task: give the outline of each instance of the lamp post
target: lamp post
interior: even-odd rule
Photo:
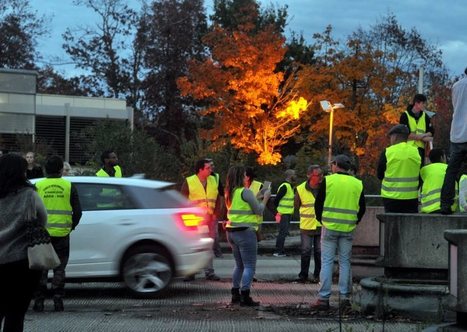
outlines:
[[[341,103],[332,104],[328,101],[324,100],[325,101],[320,101],[320,105],[323,111],[330,113],[329,131],[328,148],[328,165],[330,165],[332,158],[332,150],[333,128],[333,121],[334,109],[338,109],[346,107]]]

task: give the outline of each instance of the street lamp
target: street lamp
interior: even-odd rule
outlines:
[[[330,113],[329,131],[328,150],[328,165],[330,165],[332,158],[332,147],[333,127],[333,114],[335,109],[340,109],[346,107],[341,103],[332,104],[328,101],[324,100],[325,101],[320,101],[320,105],[323,111]]]

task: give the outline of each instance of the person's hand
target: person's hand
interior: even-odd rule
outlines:
[[[277,214],[276,212],[275,219],[276,223],[280,223],[281,218],[281,214],[278,212]]]
[[[266,189],[263,193],[263,201],[266,202],[270,199],[271,195],[271,191],[270,189]]]
[[[430,135],[425,134],[423,135],[422,140],[424,142],[432,142],[433,140],[433,136],[432,138],[431,133],[427,133]]]

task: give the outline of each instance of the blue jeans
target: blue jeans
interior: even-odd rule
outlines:
[[[233,270],[232,281],[232,288],[240,288],[242,291],[250,289],[253,278],[255,274],[257,258],[257,242],[256,233],[253,229],[249,228],[248,229],[234,232],[230,231],[226,231],[228,241],[232,249],[235,261],[235,266]]]
[[[319,299],[329,300],[331,295],[332,277],[335,253],[336,253],[336,247],[338,251],[339,267],[339,292],[342,298],[348,298],[351,293],[351,261],[350,263],[352,248],[353,232],[340,232],[327,229],[323,226],[321,232],[321,246],[322,254],[321,256],[322,264],[320,276],[320,280],[321,286],[319,290]]]
[[[450,143],[450,159],[446,170],[446,174],[444,180],[441,193],[441,209],[449,210],[454,202],[455,192],[455,183],[459,174],[464,159],[467,158],[467,143]]]
[[[319,227],[316,231],[311,231],[301,230],[301,270],[299,274],[299,278],[308,279],[311,256],[313,250],[314,262],[314,271],[313,275],[315,278],[319,278],[321,267],[321,253],[320,234]]]
[[[284,249],[285,239],[288,234],[289,227],[292,216],[291,214],[281,214],[281,217],[279,225],[279,230],[278,235],[276,239],[276,252],[281,254],[285,253]]]

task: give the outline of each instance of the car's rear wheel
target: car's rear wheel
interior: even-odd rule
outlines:
[[[169,256],[164,248],[154,245],[142,245],[129,250],[123,261],[122,272],[122,278],[126,286],[132,295],[137,297],[148,298],[160,295],[167,289],[174,275],[173,269],[170,263]]]

